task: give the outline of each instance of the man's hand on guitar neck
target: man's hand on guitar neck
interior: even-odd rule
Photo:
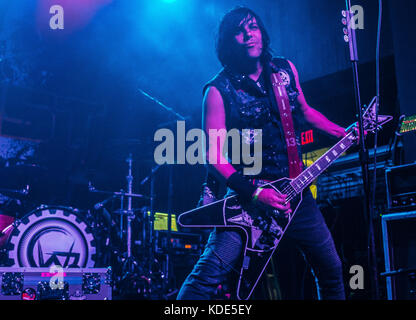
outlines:
[[[350,126],[349,127],[345,129],[345,136],[348,133],[352,131],[354,131],[355,135],[357,139],[357,142],[359,142],[361,137],[360,132],[360,130],[358,122],[356,122]],[[364,137],[366,137],[368,133],[368,131],[366,130],[364,130]]]
[[[283,194],[278,193],[278,192],[271,188],[265,188],[260,191],[257,198],[257,201],[260,201],[265,204],[275,208],[285,213],[285,214],[289,214],[293,212],[292,211],[290,207],[290,202],[286,204],[285,204],[287,196]]]

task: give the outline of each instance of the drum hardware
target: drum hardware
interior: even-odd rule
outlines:
[[[16,226],[19,220],[15,220],[15,218],[8,216],[2,216],[1,218],[2,222],[1,224],[3,229],[0,232],[0,240],[1,256],[0,260],[3,264],[7,254],[6,248],[6,244],[14,227]],[[4,225],[8,225],[5,228]]]
[[[24,188],[19,190],[9,189],[0,188],[0,193],[10,194],[14,194],[18,196],[24,196],[28,195],[30,190],[30,186],[28,185],[27,184]]]
[[[1,231],[0,233],[0,237],[2,237],[8,233],[6,232],[8,232],[15,226],[15,222],[14,222],[8,226]]]
[[[105,205],[115,200],[119,201],[119,205],[118,209],[110,211],[113,215],[119,217],[119,229],[117,233],[120,244],[120,248],[114,250],[112,254],[116,257],[116,269],[120,272],[114,271],[115,275],[116,289],[121,296],[127,296],[137,294],[147,298],[154,294],[161,291],[163,286],[158,281],[163,280],[165,276],[159,267],[159,263],[155,257],[155,253],[153,237],[153,214],[147,215],[148,211],[153,212],[153,175],[157,169],[152,170],[151,175],[143,180],[140,186],[150,179],[151,191],[151,196],[149,197],[139,194],[133,192],[133,159],[131,153],[126,160],[128,167],[128,172],[126,176],[126,189],[115,192],[100,190],[96,189],[93,184],[89,182],[89,192],[110,195],[106,199],[94,205],[95,210],[105,209]],[[141,225],[141,237],[140,241],[133,241],[132,224],[136,219]],[[133,199],[141,199],[150,200],[150,208],[133,208]],[[133,253],[132,245],[138,245],[141,256],[140,262]]]
[[[141,194],[136,194],[132,192],[126,192],[122,190],[115,192],[100,190],[96,189],[90,181],[88,189],[90,193],[107,194],[111,196],[104,200],[95,204],[93,209],[98,210],[105,207],[105,205],[115,199],[120,198],[120,209],[112,211],[112,212],[121,216],[121,217],[126,216],[130,219],[130,224],[132,218],[133,220],[135,216],[134,212],[141,209],[123,209],[124,205],[124,200],[125,198],[129,199],[129,206],[131,206],[131,198],[146,199],[150,198]],[[120,230],[119,235],[122,240],[122,234],[124,229],[123,224],[123,219],[120,219]]]
[[[113,195],[109,198],[105,200],[94,205],[94,209],[96,205],[100,207],[97,208],[101,208],[102,206],[113,198],[120,197],[122,196],[136,198],[149,199],[151,198],[140,194],[130,193],[121,190],[118,192],[105,191],[96,189],[89,181],[89,191],[95,193],[105,194],[109,194]]]

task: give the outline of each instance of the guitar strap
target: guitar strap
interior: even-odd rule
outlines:
[[[294,178],[298,176],[302,171],[303,166],[301,161],[299,158],[298,149],[296,141],[296,137],[294,129],[291,108],[285,85],[284,84],[279,73],[271,73],[271,82],[274,94],[279,111],[283,130],[287,147],[288,156],[289,174],[289,178]]]

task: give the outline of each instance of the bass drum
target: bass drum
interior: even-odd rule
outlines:
[[[90,229],[74,209],[70,208],[42,206],[28,214],[20,220],[11,233],[7,247],[8,255],[8,265],[19,267],[49,267],[53,265],[59,265],[65,268],[83,268],[95,266],[96,252],[96,245],[94,237]]]

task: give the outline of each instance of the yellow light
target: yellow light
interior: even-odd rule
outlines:
[[[317,199],[317,190],[316,179],[309,187],[310,190],[314,199]],[[304,159],[303,161],[305,166],[309,167],[309,166],[313,164],[314,162],[310,160],[306,160]]]
[[[161,231],[167,231],[168,229],[168,214],[166,213],[155,212],[154,217],[154,230]],[[176,232],[178,231],[176,221],[176,215],[172,214],[171,215],[171,231],[175,231]],[[150,211],[148,211],[148,216],[150,216]]]

